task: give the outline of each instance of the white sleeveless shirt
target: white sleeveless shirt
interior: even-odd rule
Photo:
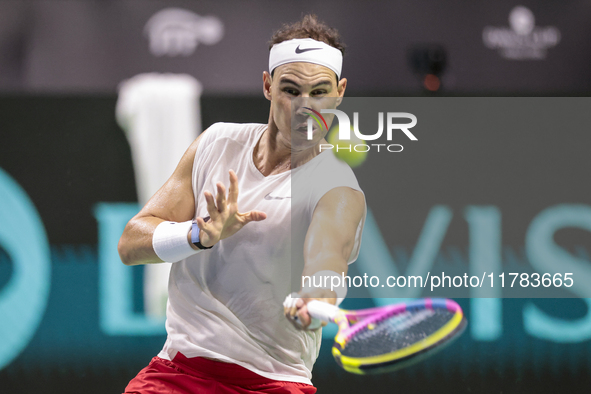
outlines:
[[[325,151],[297,169],[264,177],[256,167],[253,160],[253,149],[268,126],[264,124],[240,124],[218,123],[211,126],[201,139],[195,155],[192,177],[192,185],[198,217],[208,216],[203,192],[208,190],[215,195],[216,183],[221,182],[229,188],[229,169],[235,170],[239,181],[238,207],[240,212],[259,210],[268,214],[265,220],[248,224],[234,235],[221,241],[212,248],[173,264],[170,276],[166,326],[168,337],[159,357],[170,360],[178,351],[187,357],[206,357],[236,364],[270,379],[311,384],[311,371],[318,354],[321,342],[321,331],[297,331],[284,316],[282,302],[293,289],[298,291],[303,265],[303,242],[316,205],[322,196],[332,188],[343,186],[361,190],[350,167],[336,159],[330,151]],[[348,263],[357,259],[365,214],[357,230],[356,241]]]

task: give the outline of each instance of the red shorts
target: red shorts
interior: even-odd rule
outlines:
[[[129,383],[125,390],[125,394],[193,394],[200,393],[233,394],[269,393],[276,394],[315,394],[317,389],[308,384],[273,380],[261,376],[236,364],[220,362],[198,357],[194,358],[187,358],[178,352],[173,361],[169,361],[155,356],[148,366],[140,371],[138,375]]]

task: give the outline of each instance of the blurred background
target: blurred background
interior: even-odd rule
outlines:
[[[554,97],[564,107],[557,114],[556,129],[522,127],[519,135],[500,129],[498,135],[468,129],[446,139],[423,136],[425,150],[396,161],[400,168],[419,168],[423,177],[404,176],[404,170],[386,179],[396,186],[390,194],[377,198],[385,164],[371,157],[356,171],[373,213],[366,239],[382,237],[390,253],[386,260],[403,272],[427,246],[419,241],[426,230],[448,220],[432,257],[440,263],[465,262],[492,249],[474,250],[475,239],[487,240],[500,260],[526,271],[536,250],[555,257],[557,267],[565,260],[582,265],[580,279],[590,278],[591,220],[588,179],[591,120],[587,117],[591,84],[591,2],[586,0],[473,2],[412,0],[390,2],[341,0],[280,2],[256,0],[248,1],[106,0],[100,1],[0,0],[0,392],[45,393],[118,393],[160,351],[165,339],[163,320],[166,272],[121,265],[115,247],[125,224],[168,177],[191,140],[215,121],[267,123],[269,102],[262,96],[262,73],[268,66],[268,41],[275,29],[310,12],[339,30],[347,47],[342,76],[348,78],[348,97]],[[591,302],[587,299],[458,299],[471,323],[462,337],[446,350],[420,364],[392,374],[366,377],[350,375],[338,368],[330,355],[331,333],[328,329],[312,380],[322,393],[375,392],[482,393],[587,392],[591,384]],[[547,242],[529,242],[533,226],[551,220],[554,231]],[[346,300],[345,308],[378,305],[389,300],[367,298]],[[351,272],[369,271],[376,256],[366,252]],[[560,116],[569,116],[569,108],[581,115],[581,123],[560,128]],[[384,219],[383,211],[396,212],[396,220]]]

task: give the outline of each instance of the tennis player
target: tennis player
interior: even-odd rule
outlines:
[[[263,73],[263,94],[271,102],[268,124],[215,124],[199,136],[186,152],[172,176],[127,225],[119,243],[120,258],[127,265],[173,262],[169,283],[166,327],[168,336],[162,351],[127,386],[126,393],[314,393],[311,371],[318,354],[321,341],[320,325],[307,314],[306,303],[313,298],[336,304],[346,296],[346,285],[330,290],[330,284],[316,280],[295,294],[290,294],[292,271],[316,279],[330,278],[347,272],[347,266],[357,257],[366,210],[364,196],[351,169],[328,151],[319,152],[319,143],[327,143],[320,132],[308,141],[301,126],[292,135],[292,122],[305,119],[301,112],[291,117],[291,101],[295,98],[342,98],[348,82],[341,75],[344,48],[336,31],[309,15],[294,24],[285,26],[272,36],[268,70]]]

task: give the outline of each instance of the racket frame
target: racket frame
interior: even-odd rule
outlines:
[[[332,350],[333,357],[347,371],[359,374],[365,374],[370,369],[399,362],[434,348],[439,343],[452,336],[463,328],[465,321],[462,309],[455,301],[448,299],[425,298],[392,305],[352,311],[340,309],[333,305],[317,301],[308,302],[308,310],[311,316],[338,324],[339,328]],[[423,339],[408,346],[383,355],[363,357],[351,357],[342,355],[341,351],[345,348],[347,343],[353,336],[367,327],[389,317],[409,311],[415,311],[422,309],[446,309],[455,314],[449,321],[432,334]]]

